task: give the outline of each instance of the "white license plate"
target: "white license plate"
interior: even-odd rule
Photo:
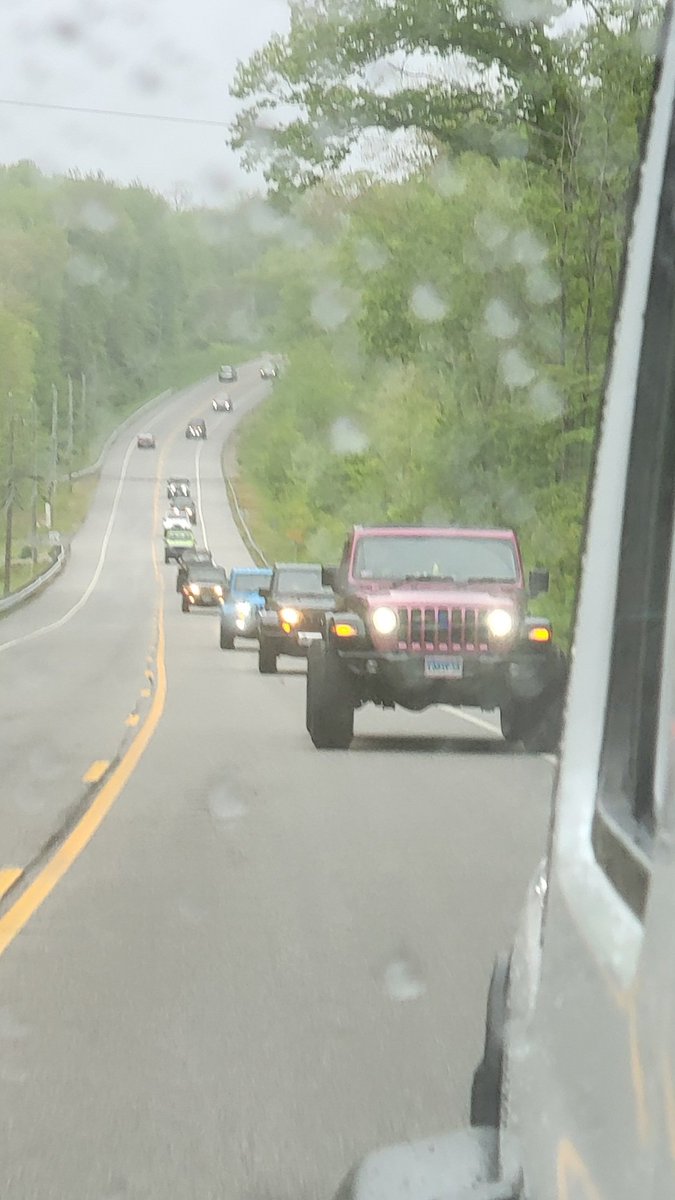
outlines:
[[[319,640],[322,638],[321,632],[307,631],[309,632],[299,632],[298,637],[299,642]]]
[[[452,679],[463,679],[463,660],[461,656],[432,656],[425,656],[424,674],[428,677],[442,677]]]

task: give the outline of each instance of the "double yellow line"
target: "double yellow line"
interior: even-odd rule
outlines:
[[[159,532],[159,501],[162,477],[167,455],[183,423],[169,435],[163,447],[158,463],[153,505],[153,564],[158,586],[155,688],[148,714],[121,759],[107,777],[82,816],[27,886],[19,891],[17,898],[0,918],[0,955],[6,950],[86,847],[128,782],[158,727],[165,705],[167,689],[165,654],[164,597],[164,577],[157,550],[157,539]],[[10,889],[19,886],[22,872],[14,867],[11,880],[7,879]]]

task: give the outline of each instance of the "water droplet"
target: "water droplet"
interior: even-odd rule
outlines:
[[[402,1003],[419,999],[426,993],[426,986],[413,969],[410,963],[403,959],[399,959],[390,963],[386,969],[384,977],[384,988],[386,993],[392,1000]]]
[[[502,300],[495,298],[488,303],[485,310],[484,318],[488,333],[499,340],[509,340],[517,335],[520,325],[518,318],[513,315],[508,307]]]
[[[411,309],[420,320],[431,322],[439,321],[446,315],[447,305],[432,284],[420,284],[413,289],[411,300]]]
[[[369,442],[367,435],[349,418],[343,417],[334,422],[330,431],[330,443],[332,452],[339,455],[362,454],[368,447]]]
[[[522,388],[527,386],[537,377],[534,369],[517,349],[511,348],[502,354],[499,361],[502,377],[508,388]]]
[[[311,314],[314,321],[322,328],[327,331],[333,331],[343,324],[349,315],[350,309],[343,291],[336,285],[329,285],[319,290],[312,299],[311,306]]]

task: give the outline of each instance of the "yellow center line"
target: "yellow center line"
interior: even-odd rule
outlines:
[[[7,893],[9,889],[22,873],[22,868],[13,867],[0,869],[0,899]]]
[[[98,783],[110,765],[110,760],[96,760],[91,765],[81,779],[86,783]]]
[[[53,890],[90,841],[131,777],[157,729],[165,707],[167,687],[165,652],[164,595],[165,590],[164,575],[160,568],[156,542],[159,529],[159,507],[160,479],[169,449],[178,434],[178,426],[166,441],[158,462],[153,508],[154,520],[152,551],[153,564],[159,587],[157,607],[157,644],[155,656],[147,661],[154,661],[156,668],[156,685],[153,698],[147,717],[134,737],[129,747],[76,825],[35,877],[0,920],[0,956],[4,952]],[[5,892],[22,872],[15,867],[0,871],[0,879],[12,875],[10,882],[6,884]],[[139,719],[138,714],[131,714],[136,725]]]

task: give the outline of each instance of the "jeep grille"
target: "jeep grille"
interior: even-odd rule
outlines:
[[[398,649],[481,652],[488,650],[489,635],[487,624],[487,611],[474,608],[427,608],[398,609]]]

